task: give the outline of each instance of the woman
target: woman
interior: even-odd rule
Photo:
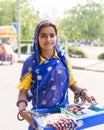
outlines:
[[[86,89],[83,89],[78,86],[74,78],[72,71],[72,67],[68,56],[63,52],[59,49],[58,44],[57,29],[55,25],[50,21],[48,20],[44,20],[38,24],[35,30],[34,39],[34,44],[33,46],[34,54],[28,57],[24,63],[22,71],[20,83],[18,86],[19,91],[17,105],[19,108],[19,113],[23,119],[27,120],[32,127],[37,130],[37,129],[31,117],[31,115],[35,113],[34,112],[26,109],[27,104],[27,100],[32,100],[32,106],[33,106],[32,110],[37,109],[42,109],[46,108],[50,109],[64,107],[68,104],[69,104],[68,97],[68,88],[70,88],[75,94],[76,92],[76,96],[81,96],[82,100],[90,102],[93,100],[95,101],[94,97],[89,95]],[[30,94],[28,93],[31,92]]]

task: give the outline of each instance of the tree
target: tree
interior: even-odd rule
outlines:
[[[104,35],[103,29],[104,27],[104,6],[102,4],[91,1],[88,1],[87,4],[83,5],[78,4],[77,6],[71,9],[66,11],[65,13],[65,17],[61,20],[60,21],[60,26],[61,33],[63,29],[63,32],[67,38],[68,41],[68,39],[75,40],[83,39],[86,40],[95,40],[101,38],[99,39],[103,39]],[[62,38],[60,34],[61,39]]]
[[[39,13],[40,12],[35,12],[34,8],[30,7],[29,2],[30,4],[30,1],[24,0],[22,0],[21,5],[21,21],[22,25],[21,23],[22,33],[22,39],[25,40],[31,39],[29,40],[33,39],[34,34],[32,33],[34,33],[34,29],[36,25],[39,21],[40,20]]]
[[[16,22],[17,20],[17,9],[16,2],[13,2],[13,0],[9,0],[9,1],[4,2],[6,1],[0,1],[0,26],[6,25],[10,25],[13,23],[11,22]]]
[[[33,39],[33,35],[34,29],[36,25],[40,19],[39,14],[39,12],[35,12],[35,10],[31,7],[30,6],[30,1],[28,0],[21,0],[20,6],[21,22],[21,39],[24,40],[30,40],[28,39],[32,40]],[[17,0],[11,0],[4,2],[5,1],[1,1],[0,4],[0,26],[6,25],[10,25],[15,22],[18,22],[18,4]]]

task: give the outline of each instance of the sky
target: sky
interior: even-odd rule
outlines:
[[[37,12],[37,10],[39,11],[41,16],[44,17],[48,16],[53,17],[55,18],[60,17],[63,15],[64,11],[73,7],[77,5],[78,4],[86,4],[87,0],[32,0],[32,5],[35,9]],[[94,0],[92,1],[101,2],[101,0],[100,0]]]

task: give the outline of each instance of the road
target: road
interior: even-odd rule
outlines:
[[[27,130],[28,123],[26,121],[20,122],[18,121],[16,117],[18,110],[16,106],[17,97],[18,91],[16,87],[17,86],[19,82],[19,78],[22,66],[22,64],[16,63],[15,63],[12,65],[5,64],[2,66],[0,66],[0,80],[1,78],[0,87],[1,88],[0,95],[0,130]],[[80,86],[85,87],[95,96],[99,104],[104,105],[103,97],[104,93],[104,73],[95,72],[80,70],[73,70],[75,77],[80,85]],[[104,130],[104,125],[103,125],[87,129],[88,130],[96,130],[101,129],[99,130]],[[70,95],[71,101],[73,100],[71,91],[70,90]],[[30,109],[30,106],[29,107]]]

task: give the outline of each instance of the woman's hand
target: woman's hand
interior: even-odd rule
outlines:
[[[91,103],[92,106],[98,105],[97,104],[95,97],[89,94],[88,91],[84,90],[81,92],[81,96],[80,97],[82,101],[83,102],[87,101],[87,102]]]
[[[77,104],[80,102],[79,97],[81,100],[82,104],[83,104],[87,101],[89,103],[93,106],[97,105],[97,103],[95,97],[89,94],[87,90],[87,89],[80,88],[77,84],[76,82],[75,84],[74,84],[70,87],[71,89],[74,93],[74,103]]]
[[[25,110],[21,112],[20,115],[23,119],[24,119],[36,130],[38,130],[38,128],[36,128],[36,127],[33,120],[31,115],[35,115],[35,117],[37,113],[34,112],[30,110]]]

